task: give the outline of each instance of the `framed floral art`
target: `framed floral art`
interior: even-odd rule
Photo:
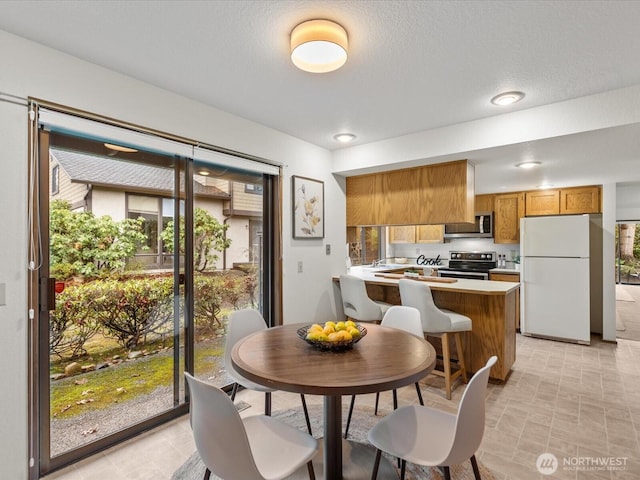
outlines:
[[[300,239],[319,239],[324,238],[324,182],[309,178],[297,176],[292,176],[293,234],[293,238]]]

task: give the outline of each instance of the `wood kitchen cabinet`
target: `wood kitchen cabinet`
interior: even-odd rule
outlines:
[[[429,244],[444,243],[444,225],[418,225],[416,228],[416,243],[423,244]]]
[[[494,204],[494,243],[499,244],[517,244],[520,240],[520,220],[525,214],[525,192],[517,192],[513,193],[495,195]]]
[[[586,186],[584,187],[578,187],[548,190],[526,192],[526,203],[525,212],[526,216],[568,214],[576,214],[601,213],[601,203],[600,196],[601,188],[598,186]]]
[[[520,282],[520,277],[519,273],[505,273],[489,272],[489,280],[495,281],[516,282]],[[516,293],[516,330],[519,331],[520,329],[520,290],[518,289]]]
[[[484,194],[480,195],[475,195],[475,212],[493,212],[495,207],[494,206],[494,198],[497,197],[493,194]]]
[[[474,167],[465,160],[349,177],[346,180],[346,226],[379,225],[434,225],[438,224],[474,222]]]
[[[597,213],[601,213],[600,187],[596,186],[591,186],[587,187],[583,187],[563,189],[560,190],[560,214],[576,214]]]
[[[530,191],[526,192],[525,197],[526,206],[525,207],[525,212],[526,216],[549,215],[555,215],[560,213],[560,206],[559,201],[560,195],[560,191],[555,189],[546,189],[548,190]]]
[[[389,243],[416,243],[416,227],[413,225],[409,226],[389,226]]]

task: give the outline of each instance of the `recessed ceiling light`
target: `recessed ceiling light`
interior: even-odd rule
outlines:
[[[526,161],[515,165],[516,167],[525,169],[529,169],[534,168],[540,165],[542,163],[538,161]]]
[[[491,99],[491,103],[501,106],[505,106],[510,105],[519,101],[526,95],[522,92],[518,91],[509,91],[511,92],[506,92],[495,96]]]
[[[197,172],[199,175],[204,176],[209,176],[210,174],[210,172],[206,170],[201,170]]]
[[[137,152],[138,150],[131,148],[109,143],[104,143],[104,146],[112,150],[129,153]]]
[[[341,134],[336,134],[333,138],[339,142],[342,143],[348,143],[352,141],[356,138],[356,135],[349,133],[339,133]]]
[[[315,73],[326,73],[338,69],[346,63],[348,51],[348,38],[346,30],[338,24],[328,20],[315,19],[303,22],[294,28],[290,37],[291,59],[295,66],[304,71]]]

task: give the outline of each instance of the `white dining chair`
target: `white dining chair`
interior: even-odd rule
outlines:
[[[342,274],[340,277],[340,289],[344,313],[350,319],[361,322],[377,322],[381,321],[385,313],[391,305],[383,302],[374,301],[368,296],[365,283],[363,279],[354,275]]]
[[[441,467],[444,471],[445,480],[450,480],[450,466],[470,460],[476,480],[481,480],[480,474],[475,454],[482,440],[485,426],[485,397],[490,368],[496,363],[498,357],[492,356],[482,368],[477,371],[465,389],[456,414],[447,413],[432,407],[412,405],[399,408],[383,418],[369,431],[368,440],[377,450],[372,476],[372,480],[376,480],[381,454],[384,452],[401,460],[401,480],[405,478],[406,462],[424,466]]]
[[[413,307],[401,306],[396,305],[389,308],[382,319],[381,326],[403,330],[418,337],[423,338],[423,334],[421,320],[419,311]],[[344,438],[347,438],[355,402],[356,395],[352,395],[344,434]],[[419,384],[417,381],[415,385],[420,405],[424,405],[423,399]],[[398,408],[397,390],[393,389],[392,393],[393,397],[393,406],[394,410]],[[380,392],[376,392],[374,416],[378,414],[378,409]]]
[[[229,316],[224,355],[224,364],[227,375],[234,381],[230,400],[234,401],[239,386],[252,390],[265,393],[265,415],[271,415],[271,394],[275,390],[256,383],[242,376],[233,366],[231,359],[231,354],[233,347],[239,340],[252,333],[263,330],[268,328],[264,319],[260,312],[254,309],[245,309],[232,312]],[[312,434],[312,430],[305,398],[301,393],[301,400],[309,434]]]
[[[310,435],[281,421],[265,415],[250,416],[242,419],[229,396],[219,388],[200,380],[185,372],[185,376],[189,387],[190,401],[191,425],[198,453],[206,468],[203,480],[209,480],[212,473],[223,479],[262,480],[275,480],[287,477],[306,464],[310,480],[315,480],[312,459],[319,449],[318,441]]]
[[[465,384],[468,380],[464,356],[461,333],[472,331],[472,322],[469,317],[449,310],[438,308],[434,302],[430,287],[424,282],[407,279],[399,279],[399,288],[402,305],[414,307],[420,311],[423,333],[428,336],[440,338],[442,346],[442,353],[443,371],[434,369],[432,373],[444,377],[445,382],[446,398],[451,399],[452,384],[457,378],[461,377]],[[452,371],[452,363],[450,349],[450,336],[454,337],[456,349],[458,369]]]

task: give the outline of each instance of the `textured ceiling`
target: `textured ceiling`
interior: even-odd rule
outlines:
[[[30,2],[0,1],[0,29],[16,34],[332,150],[339,148],[332,135],[345,131],[355,133],[360,144],[625,87],[640,84],[640,33],[640,1],[305,1],[67,1]],[[312,17],[338,20],[350,34],[350,55],[346,66],[336,72],[316,75],[297,70],[289,60],[289,33],[295,25]],[[489,104],[489,99],[499,92],[516,89],[527,93],[524,101],[505,109]]]

